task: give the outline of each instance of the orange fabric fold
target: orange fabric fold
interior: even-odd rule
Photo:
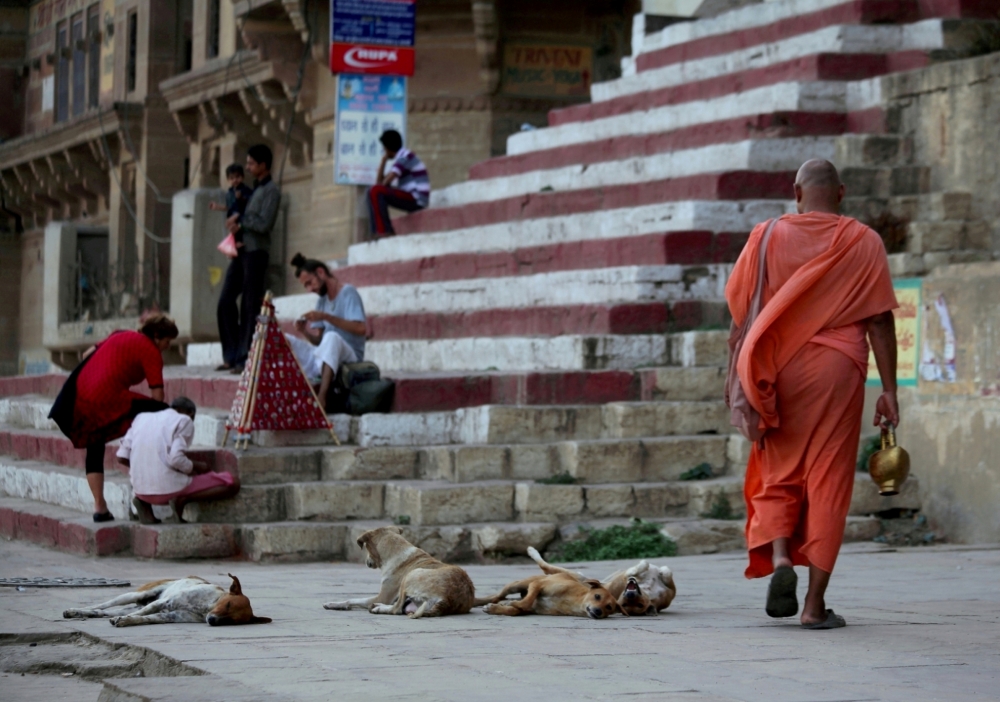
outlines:
[[[763,298],[764,306],[747,336],[736,367],[749,402],[761,415],[762,427],[777,428],[780,422],[774,386],[779,373],[810,340],[846,353],[862,370],[867,364],[867,342],[861,321],[897,306],[882,241],[874,231],[854,219],[831,214],[814,212],[805,214],[783,216],[775,227],[766,257],[768,279]],[[726,287],[726,297],[735,323],[740,324],[747,314],[756,283],[760,241],[765,229],[765,223],[755,228],[735,266]]]

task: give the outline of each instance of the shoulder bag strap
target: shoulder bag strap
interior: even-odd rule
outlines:
[[[758,277],[748,316],[750,323],[746,325],[747,329],[759,313],[764,284],[766,279],[766,251],[775,226],[780,218],[774,218],[770,222],[761,240],[759,251]]]

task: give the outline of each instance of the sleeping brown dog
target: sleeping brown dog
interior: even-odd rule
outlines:
[[[477,599],[476,604],[484,604],[484,612],[495,615],[516,616],[527,614],[578,616],[600,619],[605,618],[617,611],[625,613],[613,596],[599,581],[585,578],[580,574],[546,563],[532,546],[527,551],[545,573],[510,583],[493,597]],[[516,592],[520,594],[521,600],[505,602],[506,596]]]
[[[324,609],[337,610],[365,609],[374,614],[406,614],[412,618],[468,613],[475,601],[474,586],[467,573],[460,567],[443,563],[410,543],[401,536],[402,530],[394,525],[367,531],[360,536],[356,543],[367,550],[366,563],[368,567],[382,570],[382,582],[380,591],[376,596],[324,604]]]

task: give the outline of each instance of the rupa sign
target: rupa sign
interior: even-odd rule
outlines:
[[[330,70],[335,73],[372,74],[411,76],[414,72],[414,46],[416,0],[332,0]]]

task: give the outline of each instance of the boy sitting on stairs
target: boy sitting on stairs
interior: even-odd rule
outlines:
[[[179,522],[183,522],[183,509],[187,502],[219,500],[235,497],[240,488],[239,480],[229,472],[213,472],[204,461],[193,461],[184,453],[190,447],[194,437],[196,405],[186,397],[177,397],[169,409],[138,416],[121,442],[117,455],[119,462],[129,468],[131,482],[135,495],[133,502],[141,524],[156,524],[161,521],[155,517],[151,505],[171,505]]]

